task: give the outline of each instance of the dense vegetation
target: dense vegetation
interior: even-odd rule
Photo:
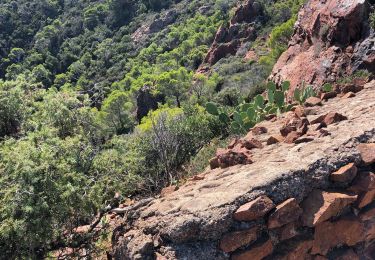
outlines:
[[[39,258],[60,247],[88,246],[85,239],[71,236],[74,228],[91,223],[96,214],[108,205],[113,205],[116,192],[123,197],[151,193],[201,170],[205,165],[220,137],[232,134],[227,125],[204,109],[207,102],[213,101],[223,106],[235,106],[260,91],[272,65],[286,46],[301,0],[261,1],[266,10],[265,18],[256,25],[260,36],[270,35],[267,41],[258,40],[247,45],[243,51],[254,47],[264,53],[258,62],[244,61],[241,53],[223,59],[213,66],[211,75],[195,75],[195,71],[201,63],[212,42],[218,27],[229,20],[235,1],[113,0],[45,0],[41,1],[5,0],[0,3],[0,221],[0,247],[3,258]],[[158,108],[142,118],[136,118],[138,90],[146,86],[151,90],[151,95],[161,97]],[[169,25],[136,41],[131,37],[143,25],[166,16],[169,7],[177,12],[175,20]],[[197,11],[204,7],[205,11]]]

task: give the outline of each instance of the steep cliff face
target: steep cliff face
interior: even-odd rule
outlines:
[[[300,11],[298,20],[295,26],[295,32],[289,44],[289,48],[280,58],[274,68],[270,78],[276,82],[280,82],[284,80],[290,80],[293,87],[299,86],[303,81],[309,84],[313,84],[318,87],[327,82],[333,82],[342,76],[349,75],[360,69],[365,69],[373,73],[375,70],[374,66],[375,62],[375,34],[368,22],[368,17],[371,10],[371,6],[368,1],[362,0],[330,0],[326,1],[312,0],[307,2],[306,6]]]

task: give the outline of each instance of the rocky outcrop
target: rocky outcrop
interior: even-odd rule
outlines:
[[[322,102],[322,106],[306,107],[296,107],[293,112],[272,120],[263,122],[244,139],[232,143],[231,150],[238,144],[244,145],[249,136],[256,137],[263,147],[251,149],[251,164],[240,165],[209,170],[164,196],[145,203],[133,210],[124,212],[123,224],[113,235],[114,259],[283,259],[374,259],[375,249],[375,155],[374,151],[375,135],[375,81],[365,85],[364,89],[350,99],[338,96]],[[294,142],[289,144],[284,141],[267,144],[271,136],[280,136],[280,129],[286,126],[294,127],[312,139],[308,142]],[[299,123],[294,116],[299,115],[310,123],[306,129],[297,127]],[[322,130],[329,134],[310,134]]]
[[[258,19],[262,19],[263,15],[263,10],[261,5],[257,1],[251,0],[246,0],[244,3],[239,5],[236,10],[234,15],[229,24],[223,25],[219,28],[217,32],[213,43],[204,60],[204,64],[212,65],[228,55],[235,55],[242,44],[251,41],[255,40],[257,36],[255,28],[250,24]],[[199,70],[202,71],[202,68]]]
[[[370,10],[370,4],[365,0],[329,0],[325,1],[317,0],[310,0],[300,11],[297,22],[295,26],[295,32],[289,44],[288,50],[282,54],[274,68],[270,78],[279,83],[285,80],[291,80],[292,90],[303,82],[320,87],[326,82],[333,82],[343,76],[350,74],[359,69],[366,69],[371,72],[375,72],[374,62],[375,52],[375,35],[374,30],[370,28],[368,21],[368,17]]]
[[[165,12],[160,15],[156,15],[154,19],[153,20],[149,22],[144,24],[135,31],[132,35],[132,39],[135,43],[139,43],[143,42],[147,39],[149,35],[154,33],[159,32],[164,29],[169,25],[175,22],[179,14],[176,9],[172,9]]]
[[[149,111],[158,109],[158,103],[163,103],[165,98],[161,95],[154,95],[152,92],[153,88],[150,86],[144,85],[138,92],[136,99],[137,105],[136,116],[139,123],[142,119],[142,118],[148,115]]]

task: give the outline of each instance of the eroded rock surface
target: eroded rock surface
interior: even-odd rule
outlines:
[[[270,257],[276,259],[298,259],[294,257],[318,255],[329,258],[330,254],[336,254],[336,245],[346,245],[359,255],[371,254],[373,249],[370,245],[375,237],[375,216],[365,215],[374,203],[375,196],[374,185],[365,180],[372,180],[375,164],[364,164],[362,160],[368,160],[366,154],[363,159],[357,146],[361,143],[375,143],[375,80],[365,85],[364,89],[351,99],[337,97],[324,102],[322,106],[314,107],[313,112],[307,113],[307,121],[312,122],[318,118],[326,118],[326,114],[335,113],[345,116],[346,120],[333,122],[323,128],[329,135],[315,135],[310,143],[288,144],[284,142],[267,145],[271,136],[279,136],[282,128],[290,115],[284,115],[276,120],[262,122],[259,126],[268,129],[255,137],[264,145],[261,149],[252,149],[252,165],[238,165],[223,169],[208,170],[196,179],[192,179],[175,191],[162,198],[156,198],[145,206],[125,214],[123,227],[114,235],[114,255],[116,259],[154,259],[156,254],[167,259],[228,259],[232,256],[238,259],[244,259],[248,256]],[[285,215],[290,214],[289,208],[304,210],[303,203],[313,190],[319,190],[333,196],[323,196],[323,206],[306,219],[319,219],[310,223],[317,227],[315,233],[300,222],[301,218],[293,218],[293,222],[286,221],[281,213],[285,210]],[[280,208],[270,210],[251,221],[237,221],[234,214],[243,206],[264,195]],[[358,167],[358,173],[352,182],[348,178],[347,188],[337,188],[330,175],[351,163]],[[221,241],[234,241],[227,234],[243,235],[242,231],[250,230],[255,227],[260,230],[254,239],[242,239],[238,243],[228,244],[224,249],[220,248]],[[331,234],[326,231],[340,232],[341,227],[349,228],[347,233]],[[270,220],[273,225],[276,229],[269,229],[267,225]],[[358,217],[351,212],[360,212]],[[287,201],[288,208],[282,204]],[[280,237],[284,231],[284,240]],[[154,243],[150,247],[150,238]],[[309,213],[304,211],[302,217]]]
[[[291,81],[292,86],[291,91],[303,82],[320,87],[324,82],[332,82],[344,75],[350,74],[359,69],[366,69],[371,72],[375,72],[375,47],[374,43],[375,39],[375,34],[368,24],[368,17],[370,10],[369,2],[365,0],[329,0],[325,1],[317,0],[309,0],[305,7],[301,9],[295,28],[295,32],[289,44],[288,50],[282,55],[275,66],[270,78],[277,82],[281,82],[287,80]]]

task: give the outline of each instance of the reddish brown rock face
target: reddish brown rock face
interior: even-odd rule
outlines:
[[[366,24],[366,20],[369,10],[366,1],[360,0],[339,0],[331,1],[311,0],[306,3],[305,7],[300,11],[298,20],[295,26],[295,32],[289,44],[288,50],[283,53],[274,67],[270,78],[277,83],[287,80],[291,82],[290,94],[304,82],[320,87],[328,81],[334,81],[339,78],[342,74],[349,74],[353,68],[357,69],[359,65],[370,70],[374,69],[371,57],[372,51],[364,51],[359,47],[351,48],[345,48],[356,42],[363,40],[362,33],[369,30]],[[371,60],[368,64],[365,60]]]
[[[280,241],[282,241],[290,239],[298,235],[299,234],[298,229],[299,225],[297,222],[294,222],[287,224],[279,229],[278,232]]]
[[[375,163],[375,143],[371,144],[361,144],[357,147],[361,155],[362,160],[365,165],[369,165]]]
[[[303,225],[312,227],[329,219],[334,216],[338,215],[345,207],[353,203],[357,200],[357,196],[344,193],[330,192],[323,191],[319,190],[314,190],[305,200],[302,204],[303,212],[302,219]]]
[[[348,183],[350,182],[356,177],[358,169],[357,168],[354,163],[351,163],[341,168],[337,171],[332,173],[330,177],[331,180],[335,182],[344,183]]]
[[[232,252],[239,248],[248,244],[256,240],[257,236],[258,228],[256,227],[253,228],[248,230],[233,232],[225,235],[222,239],[220,243],[220,248],[225,252]]]
[[[277,206],[275,212],[272,213],[269,218],[268,223],[268,228],[271,228],[269,229],[280,227],[296,220],[299,219],[300,215],[302,214],[302,210],[299,206],[297,201],[293,198],[291,198],[282,203]]]
[[[269,255],[272,254],[273,250],[273,245],[270,239],[264,243],[260,245],[255,246],[251,249],[239,254],[233,255],[232,259],[235,260],[260,260]]]
[[[258,219],[262,217],[274,208],[275,208],[275,206],[271,199],[270,199],[266,196],[261,196],[256,199],[246,204],[241,206],[234,214],[234,219],[240,221],[250,221]]]
[[[326,255],[330,249],[342,244],[349,246],[353,246],[360,242],[364,241],[365,237],[364,235],[365,229],[364,225],[356,218],[345,218],[335,222],[324,222],[316,226],[315,231],[313,246],[311,253],[314,254]]]

